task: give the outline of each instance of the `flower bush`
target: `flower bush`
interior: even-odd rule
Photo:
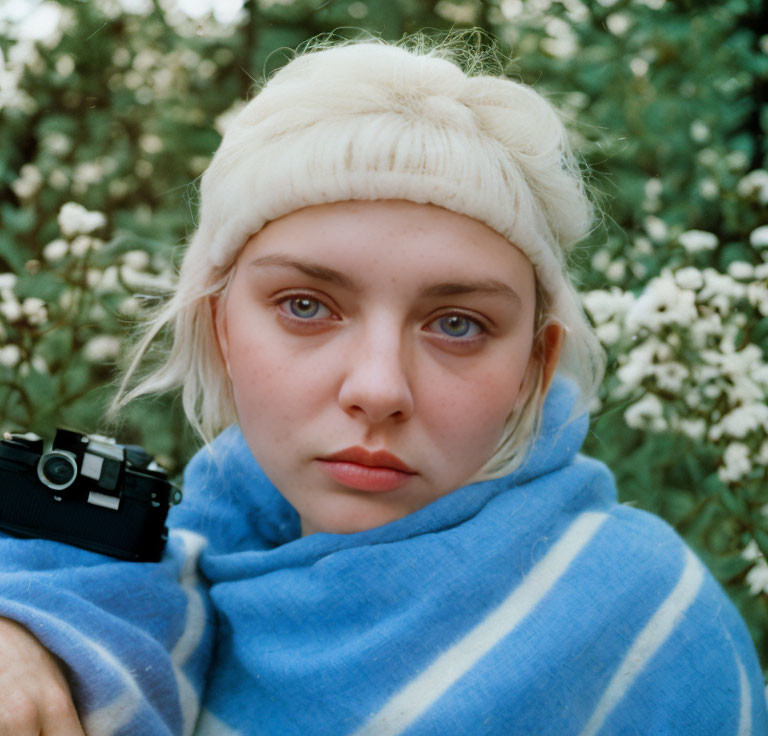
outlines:
[[[622,500],[659,513],[678,529],[724,585],[748,622],[764,667],[768,668],[768,181],[765,94],[768,77],[768,35],[759,35],[762,9],[759,0],[451,0],[430,4],[376,0],[263,0],[187,3],[170,0],[47,0],[0,7],[0,430],[33,430],[50,438],[56,425],[119,435],[121,441],[143,444],[177,472],[196,446],[175,401],[166,397],[139,402],[124,414],[120,427],[106,427],[102,417],[128,337],[146,309],[161,301],[178,262],[178,251],[195,226],[196,183],[230,117],[260,78],[282,64],[298,44],[321,30],[355,36],[357,27],[392,39],[423,28],[477,27],[494,33],[508,59],[505,72],[537,86],[563,110],[586,163],[602,222],[573,259],[588,310],[610,360],[586,448],[614,469]],[[482,41],[480,33],[467,32],[466,42]]]

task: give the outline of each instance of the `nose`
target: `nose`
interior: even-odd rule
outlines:
[[[409,373],[407,350],[400,335],[396,330],[384,328],[372,330],[362,339],[357,341],[357,345],[348,356],[344,369],[344,376],[339,392],[338,400],[342,408],[349,414],[364,416],[369,424],[379,424],[388,420],[404,421],[413,414],[414,401]]]

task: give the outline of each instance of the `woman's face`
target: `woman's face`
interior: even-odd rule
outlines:
[[[494,453],[512,409],[527,389],[526,373],[534,344],[535,276],[527,256],[483,223],[436,206],[396,200],[342,202],[309,207],[273,221],[248,241],[239,257],[226,295],[216,306],[216,330],[232,384],[238,417],[245,439],[261,467],[301,517],[303,535],[317,532],[348,533],[372,528],[405,516],[466,483]],[[557,362],[561,337],[559,326],[551,326],[544,342],[547,379]]]

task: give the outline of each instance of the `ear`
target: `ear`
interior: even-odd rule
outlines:
[[[566,334],[565,328],[559,321],[552,321],[546,325],[539,336],[537,349],[538,359],[541,363],[542,376],[541,393],[540,399],[542,402],[548,391],[554,376],[561,354]]]
[[[225,366],[231,380],[231,375],[229,361],[229,340],[227,331],[226,314],[226,298],[223,294],[219,294],[209,297],[209,304],[211,311],[212,322],[220,355]]]

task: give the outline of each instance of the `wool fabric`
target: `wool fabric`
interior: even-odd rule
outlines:
[[[542,430],[526,463],[509,476],[460,488],[406,517],[374,529],[346,535],[320,533],[301,538],[299,517],[261,472],[235,425],[189,462],[184,500],[168,517],[173,529],[166,556],[161,563],[126,563],[50,541],[0,537],[0,614],[22,622],[65,663],[87,734],[305,735],[471,735],[672,734],[724,736],[768,733],[762,678],[753,644],[734,606],[694,554],[664,521],[617,501],[612,476],[603,464],[577,454],[587,426],[585,417],[568,423],[574,394],[567,384],[557,380],[545,401]]]
[[[183,266],[194,275],[189,283],[204,283],[206,271],[226,272],[249,237],[271,221],[307,206],[350,200],[404,199],[412,202],[434,204],[483,222],[521,249],[533,264],[557,314],[566,320],[577,307],[564,272],[567,252],[590,228],[592,212],[576,165],[570,160],[565,130],[554,108],[529,86],[494,76],[467,76],[457,65],[434,54],[421,54],[380,42],[360,42],[304,53],[287,64],[230,120],[211,164],[202,177],[199,224]]]

